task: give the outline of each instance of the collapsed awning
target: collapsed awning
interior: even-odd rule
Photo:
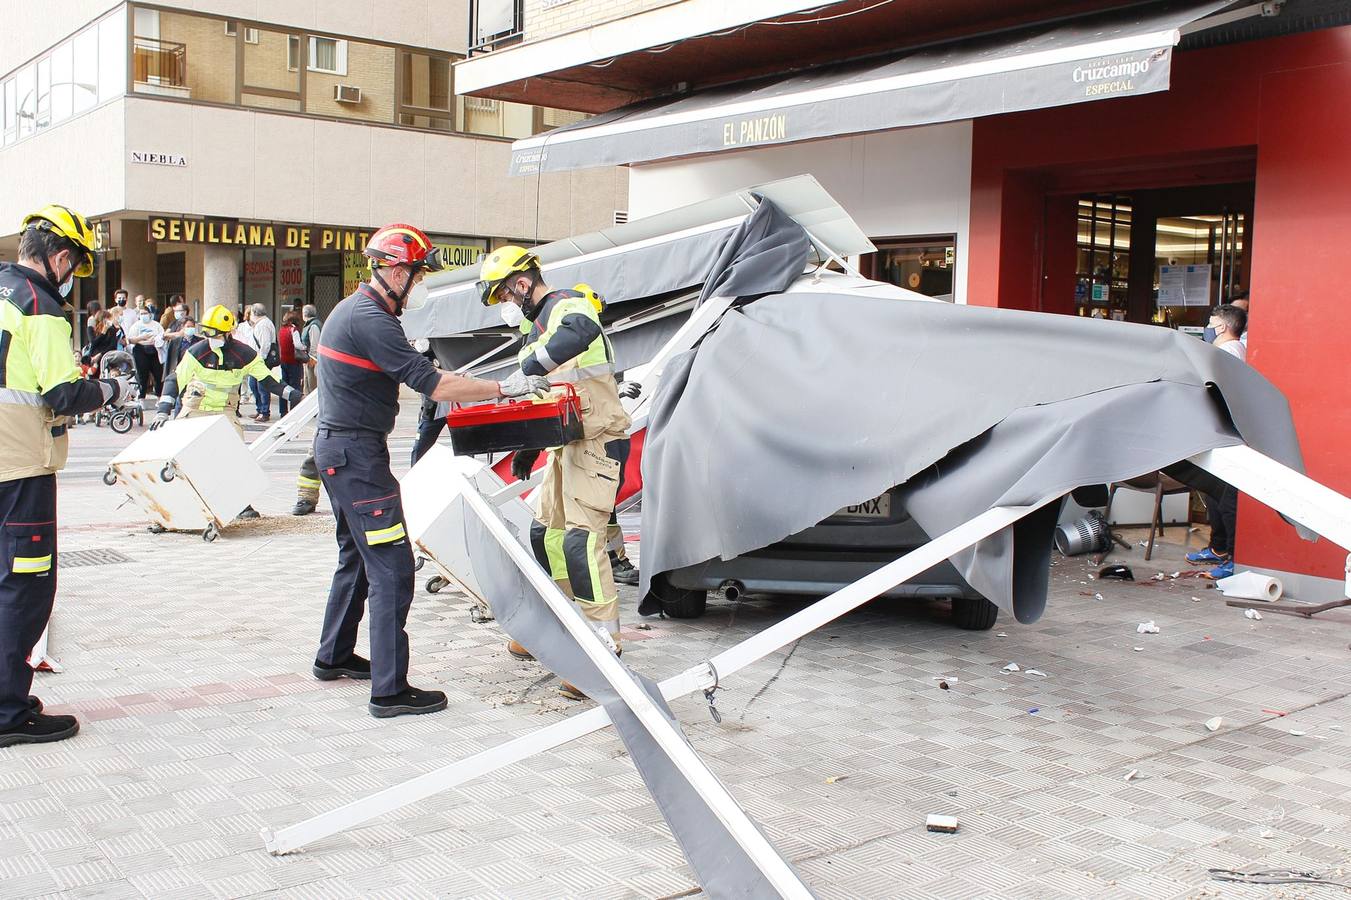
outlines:
[[[866,60],[756,82],[730,85],[678,98],[642,102],[514,143],[509,171],[515,175],[634,163],[934,123],[1162,91],[1168,89],[1171,55],[1184,27],[1230,4],[1231,0],[1191,1],[1133,8],[919,49],[884,61]]]
[[[656,297],[702,284],[725,241],[765,199],[807,230],[823,262],[828,254],[844,257],[871,252],[876,249],[853,220],[812,176],[803,175],[758,185],[594,233],[567,238],[534,248],[547,282],[557,287],[570,287],[581,281],[595,286],[611,306]],[[445,337],[503,325],[497,309],[482,306],[476,294],[477,267],[468,267],[427,277],[428,299],[423,307],[406,311],[401,321],[408,339]]]

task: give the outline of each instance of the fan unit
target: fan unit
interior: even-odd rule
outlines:
[[[334,101],[341,103],[357,104],[361,102],[361,90],[358,86],[338,84],[334,86]]]

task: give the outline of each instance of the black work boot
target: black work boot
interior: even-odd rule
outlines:
[[[313,513],[316,509],[317,505],[316,501],[300,498],[296,502],[291,512],[292,516],[304,516]]]
[[[447,699],[443,692],[417,689],[410,686],[399,693],[391,696],[381,697],[372,697],[368,705],[368,710],[373,717],[388,718],[403,715],[417,715],[437,712],[446,709]]]
[[[27,701],[30,711],[35,714],[39,714],[43,712],[44,706],[40,698],[34,695],[28,695]]]
[[[335,680],[342,677],[346,677],[357,680],[369,680],[371,676],[371,665],[369,661],[354,653],[346,660],[341,663],[326,664],[316,658],[311,671],[316,679],[324,681]]]
[[[260,514],[250,505],[238,514],[237,519],[255,519],[260,518]]]
[[[612,570],[614,582],[634,587],[639,584],[640,576],[639,570],[625,557],[612,561]]]
[[[0,747],[5,747],[22,744],[45,743],[60,741],[74,736],[79,730],[79,724],[74,716],[51,716],[32,712],[26,719],[8,728],[0,730]]]

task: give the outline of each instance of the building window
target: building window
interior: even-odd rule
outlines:
[[[400,81],[399,124],[448,131],[455,129],[453,101],[452,61],[450,57],[403,51],[400,57]]]
[[[345,76],[347,72],[348,41],[314,36],[308,36],[308,70],[312,72]],[[299,66],[299,56],[300,36],[292,35],[288,42],[287,65],[289,70],[296,71]]]
[[[863,273],[878,281],[887,282],[924,295],[950,301],[954,300],[955,236],[934,237],[884,241],[878,241],[879,250],[872,255],[870,272],[865,264]]]
[[[246,27],[244,39],[246,43],[255,44],[259,44],[259,29],[252,27]],[[237,36],[238,30],[238,22],[235,20],[226,20],[224,30],[225,35],[232,37]]]

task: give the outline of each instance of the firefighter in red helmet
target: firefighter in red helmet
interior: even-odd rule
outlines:
[[[370,279],[336,306],[320,337],[318,369],[319,415],[314,454],[319,476],[333,505],[339,551],[338,567],[333,577],[313,674],[322,681],[343,677],[371,680],[370,714],[379,718],[439,711],[447,706],[444,692],[414,688],[407,683],[409,651],[405,625],[412,599],[414,560],[404,522],[399,485],[391,472],[387,436],[395,424],[399,383],[440,401],[469,401],[547,393],[548,380],[517,372],[504,382],[487,381],[441,372],[411,347],[398,321],[403,310],[425,299],[422,277],[443,268],[438,250],[421,230],[405,224],[390,224],[373,233],[364,252],[369,261]],[[355,654],[357,633],[367,602],[370,607],[370,661]]]

